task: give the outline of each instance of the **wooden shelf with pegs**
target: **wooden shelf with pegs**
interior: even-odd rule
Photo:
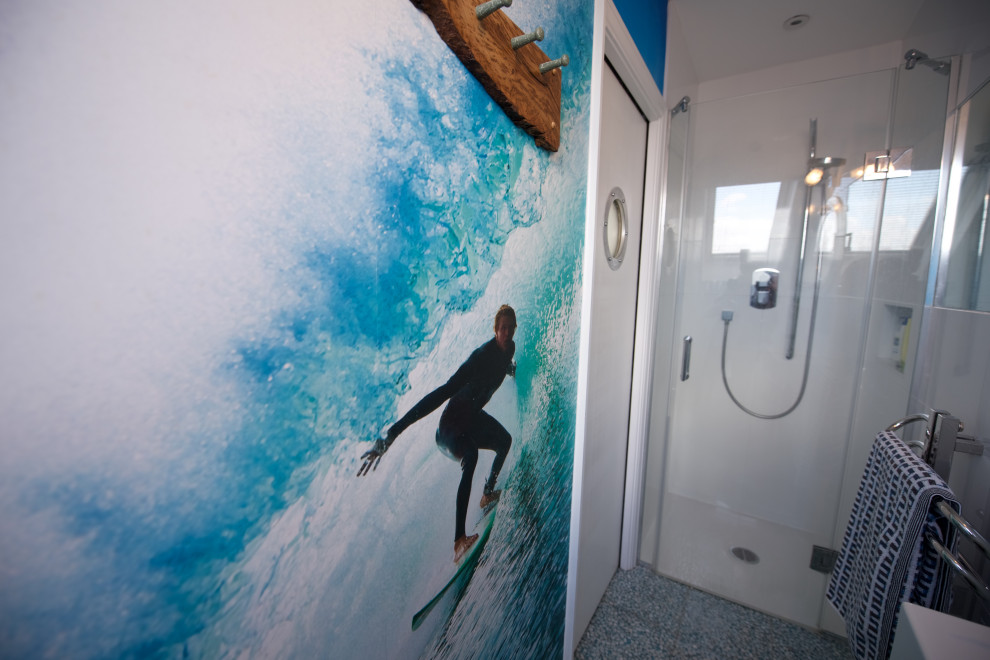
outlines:
[[[504,6],[506,2],[480,3],[476,0],[410,0],[429,17],[440,36],[512,121],[534,138],[537,145],[550,151],[558,151],[560,138],[561,67],[567,64],[567,56],[552,61],[533,41],[514,50],[511,39],[525,35],[523,31],[501,11],[495,9],[479,20],[476,10],[480,7]],[[549,71],[541,74],[541,65]]]

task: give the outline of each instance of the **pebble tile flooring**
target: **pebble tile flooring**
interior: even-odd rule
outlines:
[[[578,660],[663,658],[724,660],[737,659],[852,660],[853,656],[844,638],[826,633],[818,633],[703,592],[655,574],[648,568],[640,566],[628,571],[617,571],[574,654]]]

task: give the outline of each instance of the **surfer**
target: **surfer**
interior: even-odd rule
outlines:
[[[356,476],[363,476],[376,469],[382,457],[397,437],[409,426],[434,411],[445,402],[449,401],[441,416],[436,436],[437,447],[450,458],[460,462],[462,474],[457,492],[456,507],[454,562],[458,562],[477,540],[479,535],[466,536],[465,524],[473,477],[480,449],[490,450],[496,453],[480,502],[480,507],[485,508],[497,501],[501,492],[495,488],[498,476],[511,445],[511,436],[497,420],[482,410],[508,374],[514,376],[515,366],[512,360],[515,349],[513,338],[516,327],[516,316],[512,307],[503,304],[496,313],[493,338],[475,350],[446,383],[428,394],[387,430],[385,437],[377,439],[373,448],[362,455],[363,463]]]

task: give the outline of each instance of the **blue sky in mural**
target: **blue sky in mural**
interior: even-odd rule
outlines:
[[[9,153],[3,164],[4,217],[44,217],[57,221],[5,225],[2,302],[23,312],[11,321],[1,357],[22,379],[0,396],[9,434],[0,468],[0,545],[6,568],[0,579],[0,655],[268,657],[461,657],[466,649],[502,656],[520,645],[538,655],[559,653],[563,632],[584,204],[591,10],[585,3],[519,3],[508,14],[524,28],[539,21],[549,32],[543,48],[572,57],[564,76],[562,149],[551,157],[504,116],[409,2],[243,7],[243,13],[181,4],[145,9],[138,19],[107,7],[74,12],[43,5],[5,10],[12,37],[0,79],[21,93],[0,111]],[[506,301],[518,309],[517,378],[506,382],[488,407],[516,439],[501,480],[506,490],[486,553],[460,599],[447,599],[416,633],[408,622],[451,571],[453,499],[460,468],[435,450],[433,416],[408,429],[371,478],[352,478],[367,443],[490,337],[493,311]],[[44,177],[18,166],[22,162],[47,163]],[[490,457],[484,455],[475,480],[483,480]]]

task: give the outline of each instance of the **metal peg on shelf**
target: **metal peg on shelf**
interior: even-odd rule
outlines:
[[[542,27],[538,27],[530,33],[511,38],[511,47],[515,50],[535,41],[541,41],[544,39],[545,33]]]
[[[566,54],[557,59],[549,61],[539,65],[539,70],[542,75],[560,67],[567,66],[569,63],[569,58]]]
[[[513,0],[489,0],[489,1],[477,6],[476,9],[476,16],[478,20],[481,20],[502,8],[511,6]]]

